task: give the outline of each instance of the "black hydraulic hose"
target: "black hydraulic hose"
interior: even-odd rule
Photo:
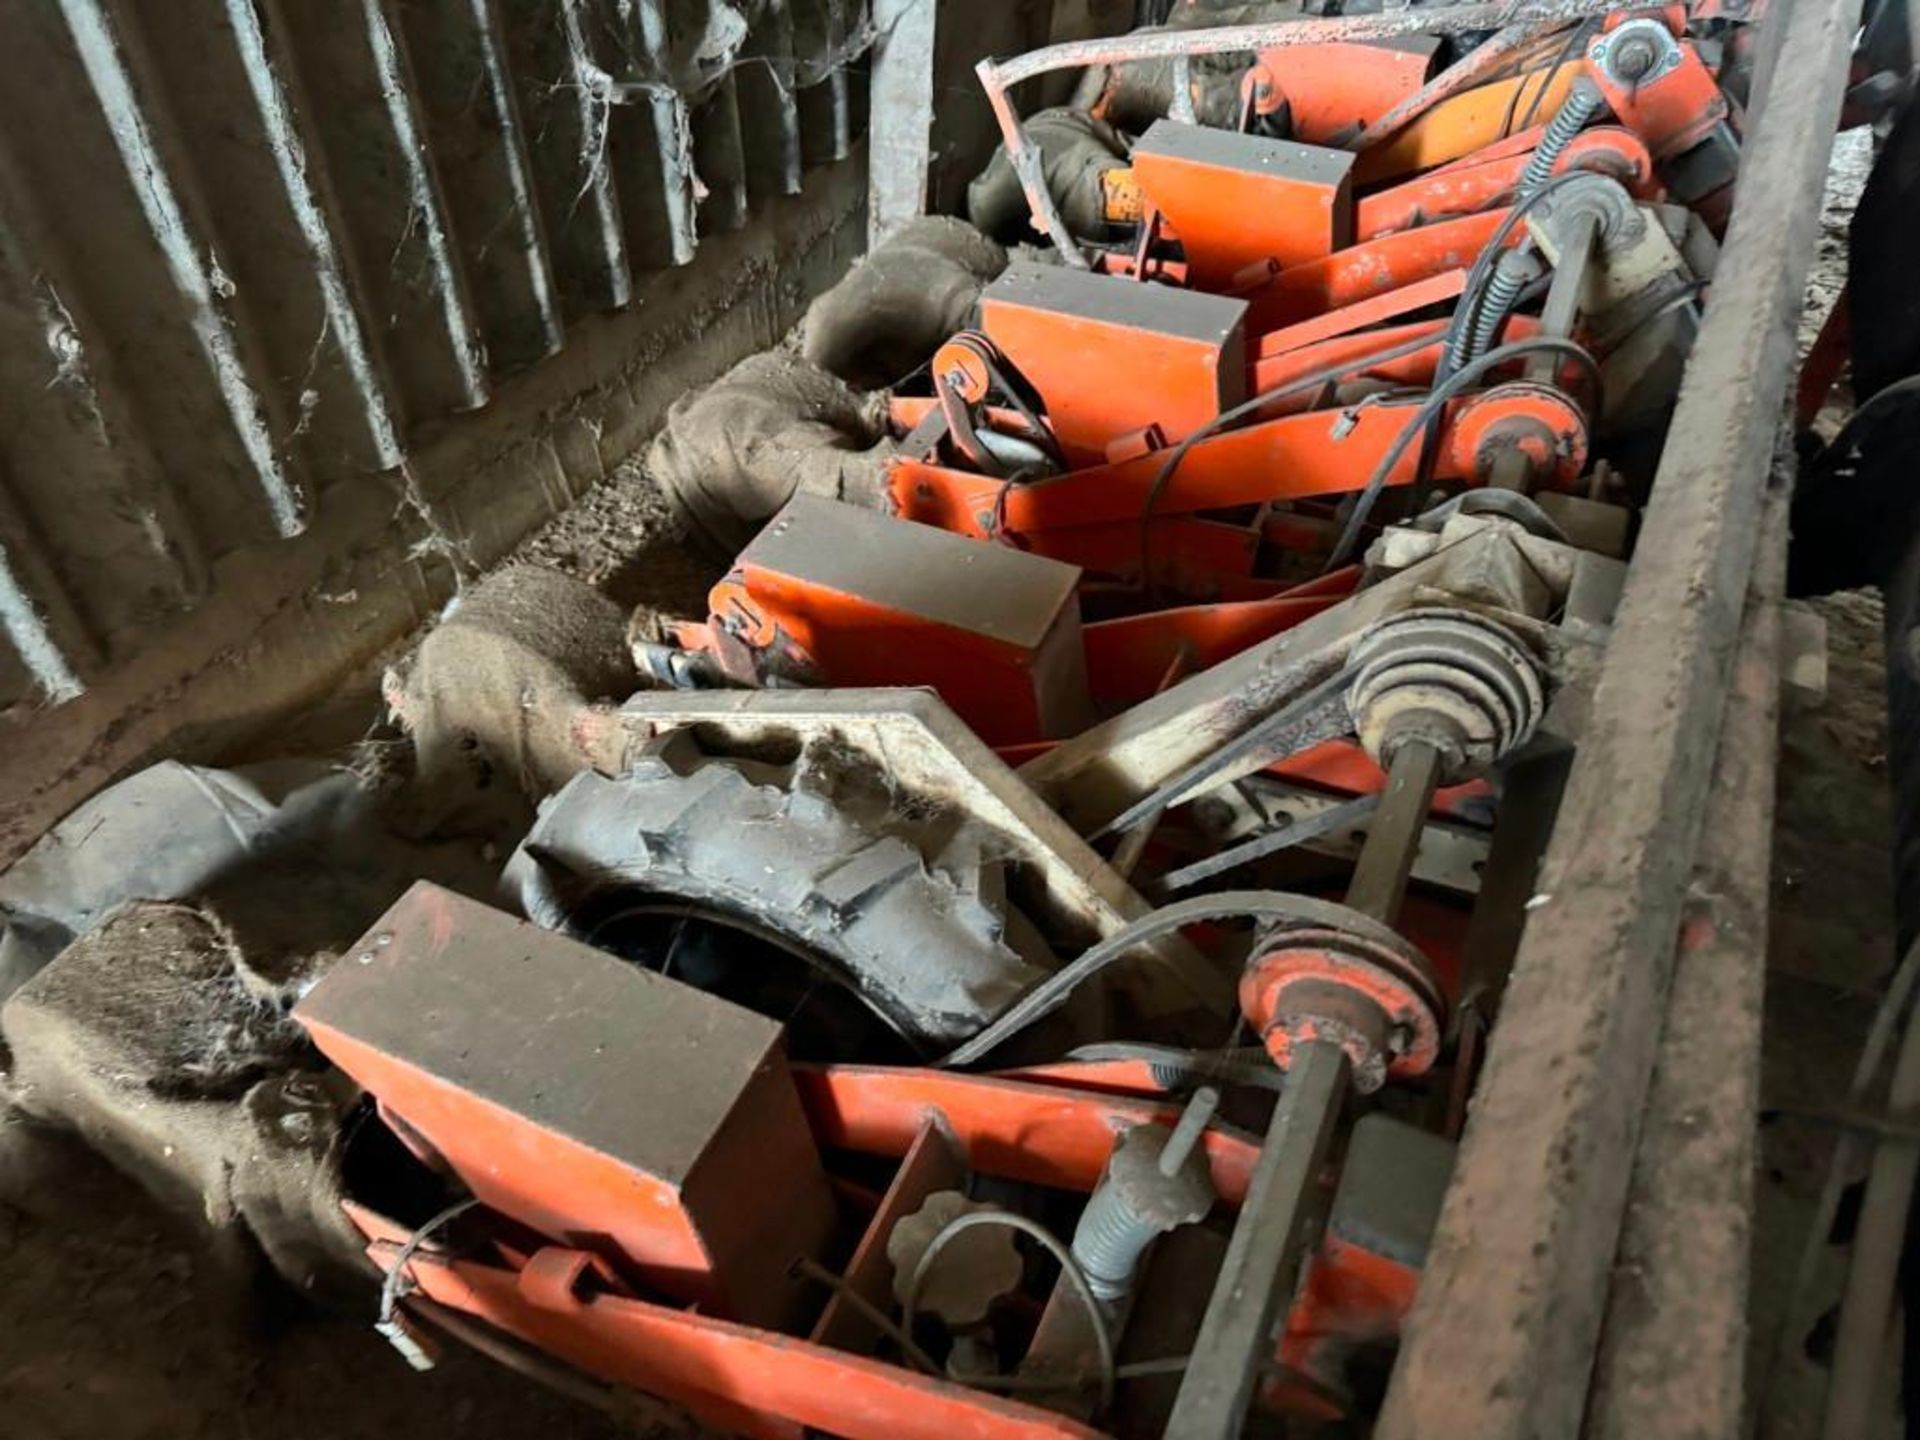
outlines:
[[[1471,339],[1472,328],[1492,272],[1514,231],[1530,212],[1548,197],[1568,184],[1583,178],[1579,173],[1552,177],[1530,193],[1517,198],[1478,255],[1470,268],[1447,333],[1447,345],[1442,355],[1441,366],[1435,377],[1437,383],[1471,357],[1462,352]]]
[[[1279,401],[1335,383],[1344,376],[1362,373],[1372,366],[1411,355],[1436,343],[1435,337],[1428,335],[1399,343],[1388,348],[1304,375],[1262,392],[1205,422],[1173,447],[1153,480],[1143,505],[1141,520],[1141,579],[1143,587],[1150,585],[1151,523],[1157,505],[1186,456],[1196,444]]]
[[[1587,370],[1595,390],[1594,410],[1600,410],[1601,375],[1597,361],[1583,348],[1571,341],[1553,337],[1536,336],[1501,346],[1475,359],[1436,386],[1383,457],[1356,498],[1342,534],[1324,570],[1331,571],[1345,564],[1387,479],[1413,440],[1440,416],[1446,404],[1493,369],[1529,354],[1556,353],[1578,362]]]
[[[1578,176],[1562,175],[1547,181],[1530,194],[1518,198],[1475,259],[1469,270],[1445,337],[1445,342],[1434,378],[1436,386],[1446,380],[1459,367],[1474,358],[1470,351],[1484,290],[1515,228],[1539,203]],[[1438,420],[1429,425],[1423,439],[1414,485],[1423,495],[1430,483],[1439,439]]]
[[[947,1069],[974,1063],[1059,1005],[1082,984],[1147,943],[1199,922],[1224,919],[1298,920],[1348,931],[1368,922],[1347,907],[1301,895],[1264,891],[1233,891],[1176,902],[1128,924],[1028,990],[982,1030],[937,1063]],[[1372,924],[1381,943],[1400,944],[1388,926]]]

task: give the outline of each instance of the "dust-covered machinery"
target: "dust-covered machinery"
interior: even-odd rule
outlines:
[[[744,467],[744,545],[701,622],[636,637],[652,685],[617,708],[539,706],[544,805],[505,873],[518,919],[419,885],[301,1000],[295,1018],[369,1098],[345,1166],[349,1212],[385,1278],[381,1326],[422,1364],[434,1329],[665,1401],[710,1425],[755,1436],[1230,1436],[1246,1433],[1460,1434],[1395,1366],[1485,1069],[1503,1044],[1502,1001],[1572,758],[1591,739],[1625,580],[1734,205],[1756,49],[1745,8],[1541,0],[1153,29],[981,67],[1007,144],[973,194],[980,226],[1047,242],[1008,263],[990,238],[961,237],[971,286],[885,393],[856,395],[833,376]],[[1010,87],[1051,70],[1091,65],[1077,108],[1021,119]],[[1493,1395],[1487,1434],[1572,1434]],[[698,524],[730,493],[712,472],[678,480]],[[870,345],[840,375],[884,372]],[[880,337],[892,356],[922,312]]]

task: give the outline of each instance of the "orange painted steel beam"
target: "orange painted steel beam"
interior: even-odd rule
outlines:
[[[1255,363],[1316,342],[1363,330],[1426,308],[1455,300],[1463,290],[1467,271],[1463,268],[1445,271],[1395,289],[1357,300],[1347,306],[1273,329],[1260,335],[1255,346]]]
[[[1550,71],[1543,69],[1480,86],[1439,103],[1389,140],[1364,152],[1356,163],[1356,183],[1375,182],[1420,171],[1461,158],[1505,138],[1508,126],[1534,109],[1536,119],[1550,118],[1584,68],[1584,60],[1572,60]]]
[[[1410,386],[1430,385],[1450,320],[1441,318],[1336,337],[1255,362],[1253,388],[1256,393],[1279,389],[1315,374],[1351,367],[1340,371],[1342,381],[1366,375]],[[1275,404],[1275,413],[1297,412],[1325,406],[1328,400],[1308,390]],[[1368,358],[1390,347],[1424,337],[1431,339],[1431,346],[1369,365]]]
[[[1253,572],[1262,538],[1258,531],[1248,526],[1190,516],[1169,515],[1149,521],[1150,536],[1145,545],[1153,587],[1177,596],[1213,600],[1252,600],[1268,598],[1286,588],[1283,584],[1256,577]],[[1142,525],[1137,518],[1124,521],[1060,527],[1011,538],[1032,552],[1079,566],[1091,578],[1136,582],[1142,577]]]
[[[1478,156],[1361,199],[1356,206],[1355,238],[1358,242],[1507,204],[1533,154],[1532,147],[1492,156]],[[1653,159],[1645,142],[1625,127],[1609,126],[1590,129],[1573,138],[1554,166],[1555,175],[1575,169],[1590,170],[1620,181],[1636,198],[1650,198],[1657,190]]]
[[[1534,124],[1457,159],[1422,173],[1427,176],[1435,176],[1471,167],[1491,161],[1529,153],[1537,148],[1546,131],[1546,124]]]
[[[1417,322],[1339,337],[1255,362],[1253,389],[1257,392],[1278,388],[1312,374],[1345,366],[1353,367],[1342,372],[1342,379],[1368,377],[1421,388],[1431,386],[1449,319]],[[1419,338],[1424,333],[1434,340],[1428,347],[1375,364],[1366,364],[1367,357],[1391,346]],[[1510,342],[1539,334],[1539,321],[1533,316],[1511,315],[1503,331],[1503,339]],[[1275,414],[1307,409],[1323,403],[1310,393],[1275,403]]]
[[[972,1169],[987,1175],[1089,1193],[1099,1181],[1119,1132],[1140,1124],[1172,1125],[1179,1119],[1181,1105],[985,1076],[909,1068],[847,1066],[795,1067],[803,1105],[822,1145],[881,1155],[903,1156],[927,1119],[939,1115]],[[1223,1202],[1237,1207],[1244,1197],[1260,1147],[1254,1137],[1216,1125],[1202,1141],[1216,1190]]]
[[[760,1440],[798,1440],[812,1432],[861,1440],[1098,1440],[1102,1433],[1067,1417],[856,1354],[599,1289],[582,1251],[540,1250],[519,1269],[417,1252],[404,1267],[418,1293],[449,1310],[471,1317],[603,1381],[669,1400],[711,1427]],[[409,1231],[358,1206],[349,1212],[370,1241],[369,1255],[382,1271],[394,1266]]]
[[[1132,704],[1149,697],[1176,656],[1185,652],[1191,670],[1208,668],[1341,602],[1342,594],[1300,595],[1290,591],[1266,600],[1170,608],[1084,626],[1089,688],[1098,704]]]
[[[1249,299],[1253,308],[1248,331],[1256,334],[1286,326],[1452,271],[1469,268],[1490,241],[1508,212],[1501,208],[1396,233],[1348,247],[1332,256],[1285,270]],[[1516,226],[1507,243],[1516,245],[1526,238],[1525,226]]]
[[[1270,77],[1279,98],[1288,103],[1294,138],[1312,144],[1340,144],[1418,92],[1426,81],[1433,64],[1432,49],[1386,46],[1354,42],[1326,43],[1278,47],[1259,52],[1256,63]]]
[[[1153,492],[1169,456],[1163,451],[1032,483],[1013,484],[905,460],[892,467],[890,484],[896,509],[906,518],[943,525],[984,538],[1005,535],[1024,536],[1059,526],[1138,521],[1147,514],[1173,515],[1345,493],[1360,488],[1413,421],[1420,400],[1392,398],[1373,403],[1287,416],[1197,441],[1168,482]],[[1578,474],[1585,457],[1584,427],[1565,398],[1541,389],[1522,399],[1490,394],[1452,402],[1443,407],[1443,434],[1434,473],[1445,478],[1473,478],[1484,442],[1498,422],[1522,414],[1541,421],[1553,438],[1553,462],[1564,479]],[[1418,471],[1417,446],[1406,446],[1384,478],[1388,486],[1411,484]]]

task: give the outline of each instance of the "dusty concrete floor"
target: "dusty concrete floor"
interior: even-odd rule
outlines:
[[[0,1434],[34,1440],[299,1440],[427,1435],[501,1440],[592,1440],[621,1433],[607,1418],[550,1395],[484,1361],[454,1351],[428,1376],[414,1376],[359,1317],[324,1317],[284,1302],[267,1306],[231,1296],[195,1250],[192,1228],[159,1213],[139,1192],[75,1143],[0,1116]],[[1755,1305],[1757,1341],[1770,1337],[1833,1139],[1833,1128],[1805,1116],[1836,1103],[1891,955],[1882,663],[1878,597],[1852,594],[1823,603],[1831,644],[1831,691],[1825,705],[1786,716],[1778,823]],[[599,583],[621,603],[697,615],[720,561],[687,548],[639,470],[630,467],[526,544],[520,554]],[[1844,220],[1865,169],[1857,140],[1839,151],[1815,305],[1830,303],[1843,248]],[[1821,1374],[1796,1343],[1765,1420],[1769,1440],[1804,1435]],[[1822,1282],[1837,1290],[1838,1262],[1829,1258]],[[347,737],[365,726],[357,707],[348,719]]]

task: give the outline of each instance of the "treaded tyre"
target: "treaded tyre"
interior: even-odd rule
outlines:
[[[613,902],[671,902],[771,939],[855,994],[916,1050],[943,1048],[969,1036],[1044,975],[1051,960],[1032,928],[1006,904],[1000,864],[983,835],[960,818],[897,800],[877,773],[821,746],[809,748],[789,765],[705,755],[685,731],[660,743],[619,778],[583,772],[543,805],[535,827],[507,867],[504,888],[533,922],[597,943],[596,922]],[[772,1013],[781,1003],[772,996],[756,1007]]]

